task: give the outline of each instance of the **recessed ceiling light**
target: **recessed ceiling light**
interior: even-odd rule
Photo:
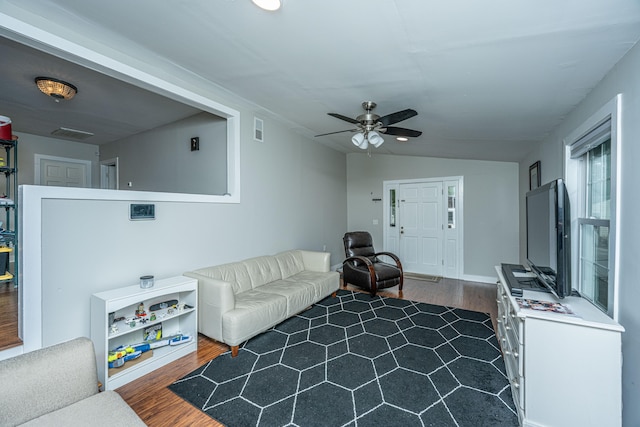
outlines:
[[[408,140],[408,138],[406,137],[397,137],[396,140],[400,142],[407,142]]]
[[[281,6],[282,3],[281,0],[252,0],[254,4],[263,9],[269,11],[274,11],[278,10]]]

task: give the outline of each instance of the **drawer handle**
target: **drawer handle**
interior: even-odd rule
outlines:
[[[507,331],[513,329],[508,325],[506,325],[505,328]]]
[[[515,358],[518,358],[519,357],[519,353],[515,351],[512,353]]]
[[[512,386],[513,384],[514,388],[519,389],[520,385],[518,381],[516,380],[518,379],[513,379],[512,382]]]

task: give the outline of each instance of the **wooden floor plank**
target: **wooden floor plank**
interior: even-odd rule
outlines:
[[[12,283],[0,284],[0,351],[23,344],[18,335],[18,291]]]

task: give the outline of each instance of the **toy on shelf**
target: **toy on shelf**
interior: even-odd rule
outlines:
[[[162,337],[162,323],[159,323],[148,327],[144,329],[143,335],[143,339],[145,342],[152,341],[156,341],[161,339]]]
[[[143,318],[147,316],[147,314],[144,308],[144,304],[141,302],[138,306],[137,310],[135,312],[135,316],[138,318]]]
[[[108,353],[108,362],[109,368],[118,368],[123,366],[128,361],[136,359],[142,355],[143,350],[134,348],[133,346],[121,346]]]
[[[193,336],[189,335],[179,335],[169,340],[169,345],[171,346],[175,346],[188,343],[192,341],[193,341]]]
[[[126,345],[120,346],[108,353],[108,364],[109,368],[119,368],[125,366],[126,362],[139,358],[144,353],[151,350],[167,346],[175,346],[188,343],[193,341],[193,336],[179,333],[178,334],[168,337],[156,340],[151,340],[131,345]]]
[[[180,303],[175,299],[151,305],[149,311],[146,310],[143,302],[139,303],[131,316],[123,316],[115,317],[116,313],[110,313],[108,334],[111,335],[118,334],[123,327],[125,325],[132,329],[148,323],[154,323],[183,312],[185,310],[193,309],[193,306],[184,303]],[[147,339],[159,339],[160,335],[155,337],[150,337]],[[2,254],[2,247],[0,247],[0,262]],[[124,325],[117,325],[117,323],[124,321]]]

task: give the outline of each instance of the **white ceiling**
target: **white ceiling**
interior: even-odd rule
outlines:
[[[407,108],[418,110],[418,116],[395,125],[424,131],[421,136],[401,145],[390,136],[376,152],[390,154],[514,161],[521,160],[535,143],[545,139],[640,38],[640,2],[633,0],[487,0],[483,1],[367,0],[285,1],[281,11],[267,12],[257,9],[250,0],[135,0],[90,1],[86,0],[0,0],[0,9],[6,14],[87,46],[108,47],[111,51],[144,64],[163,62],[230,91],[277,117],[297,132],[307,136],[352,128],[349,124],[327,115],[329,111],[354,118],[363,112],[360,103],[369,100],[377,102],[376,114],[383,115]],[[47,135],[60,125],[96,133],[87,143],[103,143],[190,115],[194,110],[136,88],[123,93],[120,84],[83,68],[3,39],[0,45],[1,71],[0,114],[12,117],[15,130]],[[48,75],[76,83],[80,93],[70,102],[56,104],[35,90],[34,76]],[[314,138],[317,142],[345,152],[358,151],[350,142],[350,133]]]

